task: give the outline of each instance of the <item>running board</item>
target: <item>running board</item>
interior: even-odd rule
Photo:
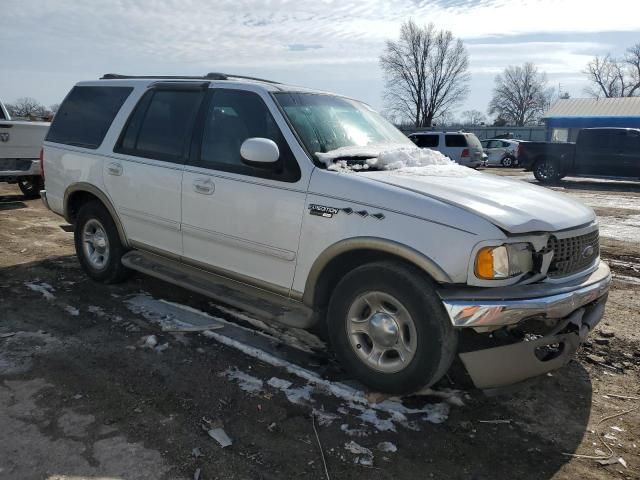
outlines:
[[[123,256],[121,260],[123,265],[131,269],[157,278],[209,297],[231,306],[248,312],[264,321],[277,323],[296,328],[308,328],[314,325],[315,319],[312,310],[299,302],[207,271],[189,266],[177,261],[139,250],[132,250]]]

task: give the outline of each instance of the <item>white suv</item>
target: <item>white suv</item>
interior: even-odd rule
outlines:
[[[75,245],[81,265],[93,280],[106,283],[121,281],[133,269],[201,293],[273,321],[304,328],[325,322],[333,352],[354,377],[375,390],[406,393],[439,380],[458,352],[477,387],[488,388],[515,382],[563,366],[602,316],[610,281],[609,268],[599,260],[597,221],[592,210],[560,193],[459,167],[438,153],[420,149],[368,106],[347,98],[267,81],[211,73],[202,77],[130,77],[114,75],[76,85],[61,105],[44,143],[45,205],[75,225]],[[483,345],[458,349],[458,337],[464,334]]]
[[[426,148],[440,152],[457,163],[464,166],[476,168],[484,164],[484,154],[482,146],[479,140],[473,133],[459,132],[418,132],[409,135],[409,137],[419,148]]]

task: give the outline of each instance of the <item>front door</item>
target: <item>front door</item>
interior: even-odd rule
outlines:
[[[103,177],[107,191],[121,219],[128,239],[139,246],[148,247],[177,255],[181,254],[180,216],[181,186],[184,165],[197,112],[205,93],[201,85],[157,85],[145,93],[133,111],[115,148],[113,157],[104,161]]]
[[[184,255],[186,261],[237,279],[287,294],[293,280],[308,179],[302,178],[300,168],[273,116],[280,115],[275,108],[272,114],[261,96],[255,92],[231,88],[210,90],[204,110],[202,135],[185,169],[182,182],[182,231]],[[240,155],[240,148],[245,139],[255,137],[272,139],[278,146],[281,155],[277,163],[266,168],[256,168],[245,164]]]

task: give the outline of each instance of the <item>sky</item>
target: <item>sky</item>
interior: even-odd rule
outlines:
[[[583,97],[586,83],[582,70],[592,57],[610,52],[617,57],[640,40],[640,0],[449,0],[341,0],[0,0],[0,43],[2,50],[0,69],[0,98],[7,103],[24,96],[34,97],[45,105],[58,104],[77,81],[99,78],[103,73],[197,75],[213,71],[249,75],[334,92],[362,100],[382,111],[384,80],[378,61],[386,40],[398,38],[401,23],[411,18],[419,24],[434,23],[437,28],[450,30],[464,41],[470,55],[470,95],[457,111],[476,109],[486,113],[496,75],[507,66],[532,61],[548,74],[550,86],[560,87],[574,97]]]

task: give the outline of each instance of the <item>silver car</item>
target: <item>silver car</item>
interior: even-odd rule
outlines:
[[[481,141],[481,144],[487,157],[487,166],[494,166],[513,167],[517,165],[517,158],[516,153],[519,141],[510,139],[488,139]]]

